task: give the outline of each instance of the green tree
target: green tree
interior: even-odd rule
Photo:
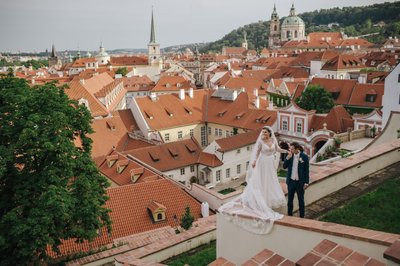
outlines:
[[[192,214],[189,206],[186,206],[185,209],[185,213],[182,215],[180,223],[180,226],[186,230],[190,229],[194,221],[194,218]]]
[[[306,110],[315,110],[319,113],[326,113],[330,111],[334,105],[334,102],[331,94],[319,85],[309,85],[303,92],[300,97],[295,100],[297,105]]]
[[[120,68],[114,72],[117,74],[121,74],[122,76],[126,76],[128,73],[128,71],[126,67],[122,67],[124,68]]]
[[[0,83],[0,265],[32,265],[46,262],[49,258],[46,249],[50,248],[59,253],[58,247],[63,239],[75,238],[79,241],[94,239],[97,235],[97,230],[104,227],[111,231],[111,222],[108,214],[109,210],[104,207],[107,199],[106,193],[107,181],[99,172],[91,158],[91,140],[86,136],[93,131],[90,126],[91,116],[87,109],[67,97],[63,89],[59,89],[52,83],[42,86],[29,87],[26,80],[2,76]],[[79,138],[81,145],[74,144]]]

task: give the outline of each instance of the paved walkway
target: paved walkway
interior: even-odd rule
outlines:
[[[372,174],[360,180],[355,182],[344,188],[321,199],[307,206],[306,207],[306,218],[317,219],[327,212],[342,205],[348,201],[367,192],[372,190],[378,186],[386,180],[400,177],[400,161],[394,164]],[[299,214],[297,212],[293,215],[297,216]]]
[[[352,151],[356,151],[360,150],[364,148],[371,142],[375,139],[372,138],[362,138],[354,140],[347,142],[343,142],[340,146],[340,148],[346,149]]]

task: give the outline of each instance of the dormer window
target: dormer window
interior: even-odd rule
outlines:
[[[147,210],[151,219],[153,223],[161,222],[166,220],[166,207],[160,203],[159,203],[155,201],[152,201],[148,204],[147,209]]]
[[[140,167],[141,168],[136,168],[131,170],[130,172],[131,176],[131,179],[133,183],[136,183],[138,179],[142,176],[144,172],[144,168]]]
[[[118,159],[118,155],[116,154],[112,155],[110,155],[106,157],[107,162],[107,166],[110,168],[112,167],[117,160]]]
[[[171,117],[173,116],[173,114],[172,110],[171,110],[167,108],[165,108],[166,113]]]
[[[157,153],[153,151],[149,151],[149,155],[154,162],[156,162],[160,160],[160,158]]]
[[[116,129],[116,128],[115,124],[111,121],[110,120],[106,122],[106,123],[108,127],[111,131],[115,131]]]
[[[236,115],[236,119],[240,120],[239,119],[246,113],[244,112],[242,112]]]
[[[122,173],[129,163],[129,161],[127,160],[121,160],[116,163],[117,168],[117,172],[120,174]]]
[[[376,101],[377,95],[375,94],[367,94],[366,97],[366,102],[368,102],[372,103]]]
[[[192,112],[191,108],[190,108],[186,106],[184,106],[185,111],[189,114],[192,114]]]
[[[149,112],[148,111],[144,111],[144,112],[147,117],[147,118],[152,120],[153,119],[153,115]]]
[[[177,83],[176,85],[178,89],[179,88],[182,86],[181,83]]]
[[[226,110],[222,111],[221,110],[218,114],[218,116],[222,117],[226,112]]]
[[[170,88],[171,86],[171,84],[170,83],[166,83],[166,88]]]
[[[171,156],[175,159],[175,157],[177,157],[179,155],[175,148],[171,146],[171,147],[168,148],[168,150]]]
[[[340,90],[333,90],[335,91],[331,92],[332,97],[335,101],[336,100],[338,99],[340,94]]]

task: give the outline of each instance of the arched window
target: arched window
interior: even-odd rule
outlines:
[[[287,37],[289,40],[290,36],[290,31],[287,31]]]
[[[294,33],[294,38],[297,38],[298,37],[298,33],[296,29]]]
[[[277,31],[277,25],[274,25],[274,31]]]
[[[158,213],[157,216],[157,220],[162,220],[163,218],[162,213]]]

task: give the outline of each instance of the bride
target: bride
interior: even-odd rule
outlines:
[[[279,164],[279,153],[288,153],[288,151],[280,148],[275,137],[273,130],[269,127],[264,127],[261,132],[255,144],[250,158],[251,166],[248,170],[246,177],[247,185],[239,198],[231,202],[225,204],[219,208],[219,212],[230,217],[240,214],[254,217],[259,219],[264,222],[264,228],[258,233],[267,233],[271,230],[273,221],[283,218],[283,215],[272,210],[286,205],[286,199],[278,180],[277,173],[277,168]],[[255,228],[245,228],[253,231]],[[259,222],[256,227],[260,227]]]

